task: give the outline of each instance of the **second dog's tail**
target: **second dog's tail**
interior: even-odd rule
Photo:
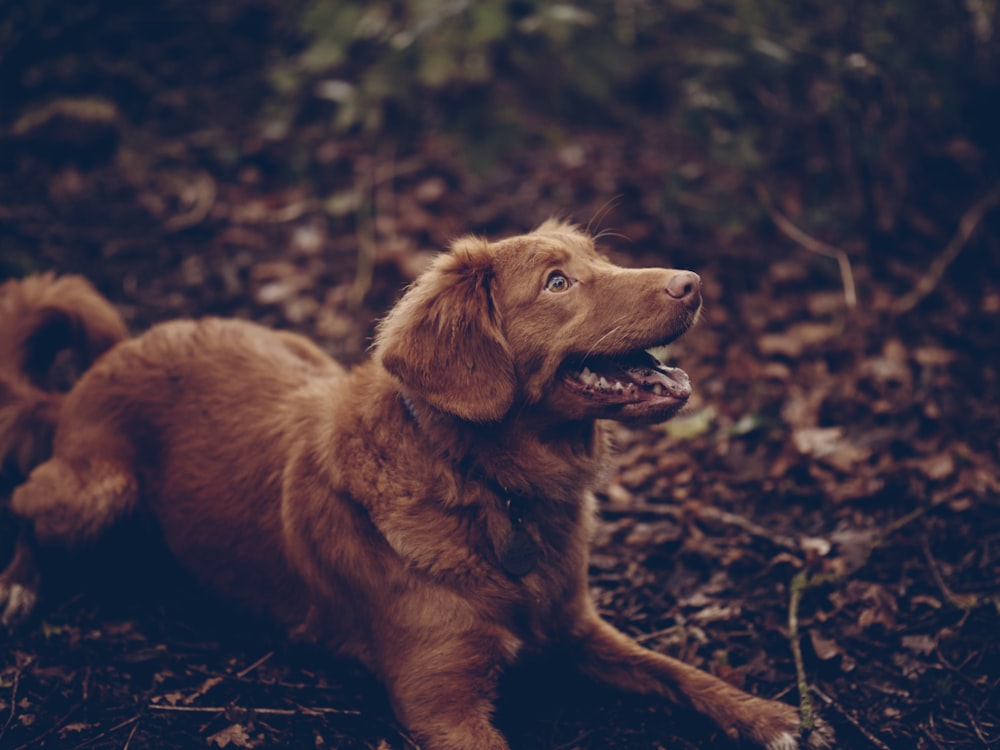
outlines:
[[[60,407],[73,378],[69,370],[78,376],[105,351],[127,336],[125,323],[115,308],[84,279],[77,276],[56,277],[50,273],[5,282],[0,287],[0,475],[16,474],[22,478],[36,465],[48,457]]]

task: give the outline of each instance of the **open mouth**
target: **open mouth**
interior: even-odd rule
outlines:
[[[590,355],[573,360],[564,365],[564,383],[572,390],[588,399],[610,407],[642,407],[654,409],[675,411],[686,402],[691,393],[690,381],[687,374],[681,369],[663,365],[660,359],[664,354],[662,346],[649,349],[641,349],[617,356]]]

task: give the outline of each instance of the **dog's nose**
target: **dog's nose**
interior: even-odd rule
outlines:
[[[700,278],[698,274],[690,271],[677,271],[670,279],[667,284],[666,289],[667,293],[672,297],[678,300],[693,302],[700,298]]]

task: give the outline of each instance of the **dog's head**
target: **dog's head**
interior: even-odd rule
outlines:
[[[676,339],[694,324],[701,305],[700,278],[692,272],[663,269],[625,269],[611,264],[597,253],[592,239],[571,225],[551,220],[528,234],[492,243],[474,237],[462,237],[417,280],[379,327],[375,355],[411,396],[464,420],[479,422],[501,421],[512,409],[540,408],[564,420],[610,419],[630,423],[666,421],[682,407],[691,393],[687,376],[681,369],[664,367],[651,351]]]

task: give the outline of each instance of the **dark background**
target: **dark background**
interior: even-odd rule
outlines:
[[[237,315],[305,333],[346,362],[363,358],[375,321],[432,255],[461,233],[510,236],[555,215],[589,226],[618,263],[692,267],[705,279],[705,319],[672,352],[697,389],[685,414],[664,426],[620,434],[620,466],[605,489],[592,569],[593,591],[605,617],[650,647],[680,656],[755,693],[796,703],[805,694],[849,748],[987,748],[1000,746],[1000,456],[996,326],[1000,309],[1000,11],[996,0],[858,1],[699,0],[590,2],[415,0],[216,0],[139,3],[0,1],[0,280],[42,270],[83,273],[120,307],[134,332],[176,316]],[[198,591],[163,558],[149,530],[130,525],[82,556],[49,556],[46,597],[37,620],[19,633],[0,635],[0,748],[412,747],[377,686],[356,667],[297,647]],[[555,678],[557,664],[520,669],[506,683],[498,721],[516,748],[730,747],[726,739],[679,710]],[[9,554],[12,523],[0,514],[0,559]],[[797,682],[793,645],[801,644],[802,687]]]

